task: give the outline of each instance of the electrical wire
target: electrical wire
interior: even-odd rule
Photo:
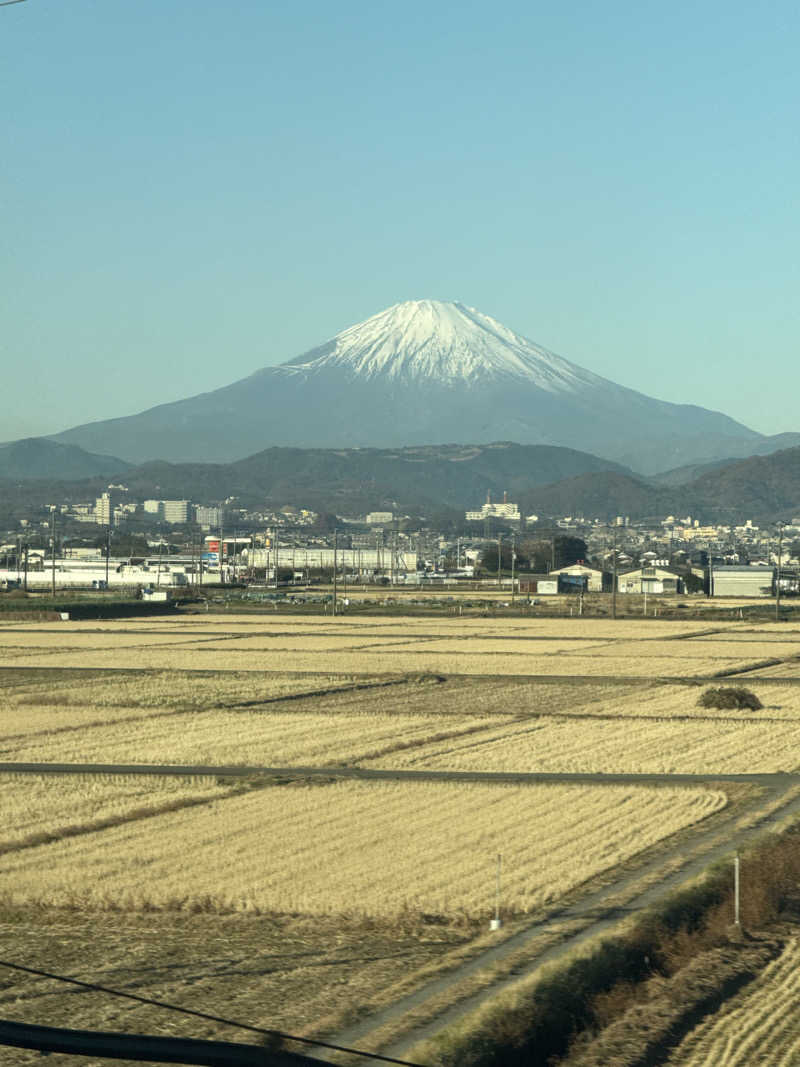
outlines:
[[[171,1004],[161,1001],[83,981],[4,960],[0,960],[0,966],[25,973],[74,985],[91,991],[100,992],[127,999],[147,1005],[157,1007],[271,1037],[355,1055],[365,1058],[406,1067],[420,1067],[420,1065],[375,1053],[367,1052],[311,1038],[294,1035],[276,1030],[259,1027],[196,1010]]]

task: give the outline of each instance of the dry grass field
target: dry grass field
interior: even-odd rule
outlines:
[[[208,802],[226,796],[232,790],[216,784],[212,779],[170,779],[163,777],[129,777],[91,776],[71,777],[18,775],[0,778],[0,803],[3,813],[3,822],[0,831],[0,854],[4,855],[64,838],[90,833],[96,838],[98,830],[136,820],[148,820],[158,815],[187,806]]]
[[[376,766],[402,766],[415,769],[511,771],[522,772],[546,771],[591,773],[728,774],[791,771],[800,767],[800,721],[765,725],[734,720],[726,722],[664,720],[652,722],[607,721],[574,716],[494,729],[473,737],[438,742],[377,759]]]
[[[281,615],[221,620],[213,616],[108,623],[26,624],[3,628],[0,666],[35,666],[182,671],[203,668],[216,671],[304,671],[314,673],[386,673],[429,672],[470,675],[615,676],[637,678],[700,676],[741,669],[776,655],[787,659],[800,654],[800,634],[781,631],[779,649],[768,624],[757,629],[746,623],[717,624],[713,629],[698,622],[571,619],[426,619],[302,616]]]
[[[675,1067],[751,1067],[757,1063],[774,1067],[795,1067],[800,1061],[800,942],[795,938],[790,941],[781,955],[768,966],[745,990],[698,1026],[683,1040],[668,1061]]]
[[[42,966],[59,957],[76,929],[88,945],[93,923],[109,953],[82,972],[79,958],[64,967],[81,976],[130,982],[148,994],[191,1001],[268,1026],[297,1027],[370,997],[419,965],[441,959],[483,927],[493,904],[495,856],[503,853],[502,901],[507,913],[524,915],[722,809],[726,797],[715,788],[313,780],[299,775],[287,784],[156,778],[0,777],[4,824],[0,837],[0,925],[27,960],[37,944]],[[295,766],[339,765],[465,771],[676,771],[706,774],[800,768],[800,687],[780,680],[799,677],[800,632],[768,625],[638,620],[288,616],[282,613],[247,616],[200,615],[98,622],[0,623],[0,761]],[[707,675],[742,671],[771,658],[782,662],[731,677],[759,693],[763,710],[711,712],[696,705]],[[40,994],[0,973],[0,1005],[14,1006],[13,1017],[42,1021],[42,1005],[66,1026],[74,1022],[70,998],[53,990]],[[86,1026],[164,1031],[159,1017],[111,1004],[79,1017]],[[244,1039],[236,1032],[187,1026],[180,1033]],[[194,947],[195,959],[170,932],[172,922]]]
[[[351,649],[311,651],[293,646],[284,636],[275,640],[275,647],[244,651],[228,647],[226,642],[152,647],[145,640],[139,647],[69,650],[32,649],[22,653],[0,653],[0,667],[38,667],[170,670],[208,669],[218,671],[295,671],[329,673],[403,673],[422,672],[475,675],[610,676],[637,678],[701,677],[736,670],[759,659],[747,647],[737,650],[728,644],[721,654],[688,655],[682,658],[680,648],[671,655],[648,655],[647,647],[620,650],[608,647],[601,655],[591,655],[584,650],[547,653],[532,642],[529,650],[470,652],[468,641],[460,640],[457,645],[437,651],[428,650],[424,638],[413,648],[374,643]]]
[[[435,740],[448,741],[467,736],[504,720],[502,716],[428,717],[365,711],[359,713],[317,714],[295,710],[176,712],[125,717],[115,708],[112,723],[90,724],[75,730],[49,731],[35,738],[24,735],[3,738],[3,759],[14,762],[60,762],[234,765],[278,767],[294,766],[339,765],[355,763]]]
[[[724,806],[726,797],[719,791],[637,787],[535,786],[340,781],[327,784],[269,787],[114,827],[6,856],[0,872],[0,897],[13,904],[32,903],[57,907],[231,911],[316,915],[341,914],[395,920],[408,913],[477,919],[492,912],[496,853],[504,855],[503,901],[505,913],[525,912],[554,899],[585,880]]]

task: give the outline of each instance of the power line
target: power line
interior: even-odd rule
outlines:
[[[399,1065],[403,1067],[421,1067],[408,1061],[338,1045],[316,1039],[294,1035],[276,1030],[259,1027],[196,1010],[91,983],[0,959],[0,966],[25,973],[66,983],[95,992],[100,992],[148,1005],[226,1025],[273,1038],[293,1041],[308,1045],[351,1054],[377,1061]]]
[[[0,6],[9,6],[16,3],[25,2],[25,0],[0,0]]]

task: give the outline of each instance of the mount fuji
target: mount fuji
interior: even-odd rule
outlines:
[[[91,423],[55,435],[53,439],[137,463],[157,459],[179,462],[236,460],[271,446],[327,448],[390,447],[502,441],[563,446],[590,452],[649,474],[686,464],[772,451],[793,443],[794,434],[769,439],[722,414],[694,406],[663,402],[611,382],[532,342],[480,311],[454,302],[420,300],[401,303],[345,330],[318,347],[281,365],[266,367],[226,387],[126,417]]]

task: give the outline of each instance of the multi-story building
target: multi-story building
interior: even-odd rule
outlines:
[[[174,524],[183,524],[189,521],[190,502],[185,500],[145,500],[143,506],[145,513],[154,516],[167,523]]]
[[[508,522],[520,522],[521,516],[518,505],[507,501],[507,493],[503,493],[503,503],[492,503],[490,494],[487,494],[486,503],[478,510],[466,511],[465,516],[466,521],[478,522],[493,518]]]
[[[165,500],[161,502],[162,507],[161,514],[164,521],[171,524],[186,524],[189,520],[189,511],[190,503],[186,500]]]
[[[95,522],[100,525],[111,526],[115,524],[115,517],[114,513],[115,503],[114,493],[107,491],[97,498],[95,504]]]
[[[194,508],[195,514],[195,520],[200,527],[207,530],[221,525],[223,512],[221,508],[217,507],[198,506]]]

